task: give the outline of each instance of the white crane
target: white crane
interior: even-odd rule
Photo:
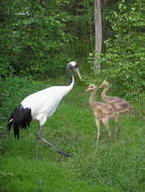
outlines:
[[[8,121],[7,128],[9,134],[10,130],[12,126],[14,130],[14,136],[19,139],[19,132],[20,128],[27,128],[32,120],[36,120],[38,122],[39,126],[39,127],[38,131],[36,135],[37,141],[37,151],[36,155],[38,155],[38,149],[40,140],[41,142],[46,144],[53,148],[59,153],[65,156],[69,155],[49,142],[44,138],[43,138],[42,134],[44,127],[44,125],[49,117],[53,115],[53,114],[56,110],[60,102],[63,98],[64,96],[70,92],[74,85],[74,79],[73,72],[76,72],[81,80],[82,80],[79,70],[77,61],[73,61],[69,62],[66,68],[68,73],[70,77],[70,81],[69,85],[63,86],[53,86],[37,92],[30,95],[26,97],[11,115]]]

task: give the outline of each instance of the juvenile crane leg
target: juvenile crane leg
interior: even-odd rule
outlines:
[[[97,129],[96,142],[96,149],[97,147],[99,142],[100,134],[100,120],[96,119],[96,125]]]
[[[108,134],[110,142],[112,141],[112,136],[109,126],[109,120],[107,119],[103,119],[102,122],[107,129],[108,130]]]
[[[119,119],[118,115],[116,115],[115,120],[116,126],[115,128],[116,138],[119,134],[120,129],[119,124]]]
[[[49,142],[44,138],[42,136],[43,130],[43,126],[40,126],[38,131],[36,135],[37,139],[37,146],[36,153],[36,157],[38,157],[39,147],[39,143],[40,141],[45,144],[49,145],[51,148],[55,149],[55,151],[64,156],[66,157],[70,156],[65,152],[63,151],[59,148],[58,148],[54,145]]]

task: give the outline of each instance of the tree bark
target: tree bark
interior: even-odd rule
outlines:
[[[102,24],[101,9],[101,0],[93,0],[95,1],[94,4],[94,10],[95,26],[95,51],[94,66],[94,72],[100,71],[101,67],[100,62],[100,54],[102,50]]]

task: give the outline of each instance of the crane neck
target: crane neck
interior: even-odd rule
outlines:
[[[67,85],[73,88],[75,80],[74,81],[74,76],[72,74],[69,81],[69,85]]]
[[[107,95],[109,88],[110,87],[106,87],[106,89],[105,87],[101,94],[101,96],[103,100],[107,99],[108,96]]]
[[[74,77],[75,76],[71,75],[69,77],[69,84],[68,82],[69,85],[74,84]]]
[[[65,85],[66,89],[65,87],[65,94],[63,95],[65,95],[71,91],[74,85],[75,81],[73,74],[72,76],[71,74],[69,83],[66,87]]]
[[[95,98],[97,90],[95,88],[94,91],[93,89],[89,98],[89,103],[92,108],[93,108],[94,104],[96,103]]]

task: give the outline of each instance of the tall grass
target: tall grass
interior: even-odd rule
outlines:
[[[107,132],[104,127],[101,127],[101,137],[98,152],[95,151],[95,145],[96,129],[93,115],[88,105],[88,93],[83,92],[86,87],[78,82],[77,81],[74,88],[62,101],[54,115],[46,122],[44,135],[48,140],[70,154],[70,158],[65,158],[55,152],[47,146],[41,146],[40,151],[40,159],[36,161],[35,156],[36,141],[35,136],[37,125],[34,121],[31,125],[30,129],[21,131],[20,140],[15,140],[12,133],[8,138],[4,137],[0,139],[1,144],[0,151],[1,155],[0,160],[0,191],[5,192],[77,192],[145,192],[145,152],[144,148],[145,144],[145,123],[141,117],[139,116],[131,114],[125,115],[120,121],[121,131],[118,139],[114,138],[110,147]],[[35,82],[29,79],[19,79],[8,79],[5,83],[3,91],[3,100],[1,110],[1,128],[4,127],[8,115],[12,109],[16,105],[27,95],[33,92],[52,85],[51,79],[46,82]],[[110,126],[114,137],[114,122],[112,121]],[[60,81],[53,84],[64,84]],[[139,110],[140,107],[140,103],[136,104]]]

